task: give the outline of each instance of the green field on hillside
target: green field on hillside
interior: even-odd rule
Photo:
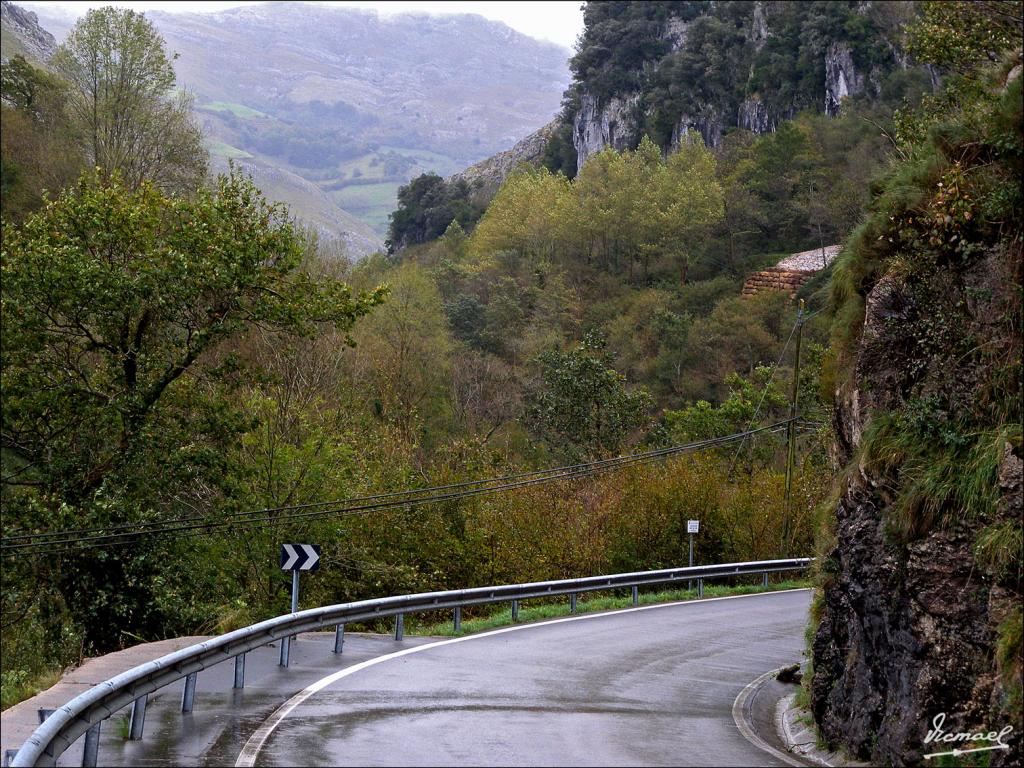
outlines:
[[[217,101],[199,105],[199,109],[217,112],[228,112],[239,118],[246,119],[269,118],[267,114],[238,103]]]
[[[389,213],[395,208],[398,190],[401,185],[395,182],[384,182],[375,184],[349,186],[331,193],[338,206],[351,213],[370,225],[376,231],[383,234],[387,229]]]
[[[221,157],[229,159],[249,158],[253,157],[250,153],[219,140],[208,140],[205,143],[210,154],[217,157]]]

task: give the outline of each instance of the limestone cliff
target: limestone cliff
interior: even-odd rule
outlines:
[[[543,157],[547,144],[558,125],[557,119],[519,141],[510,149],[496,154],[450,177],[451,181],[463,180],[468,184],[473,194],[483,202],[493,199],[505,178],[516,168],[522,165],[537,165]]]
[[[640,94],[632,93],[611,98],[602,104],[597,98],[589,94],[583,94],[580,100],[580,105],[573,122],[573,142],[577,152],[578,168],[582,167],[587,158],[607,147],[611,147],[619,151],[630,148],[636,141],[638,118],[637,110]]]
[[[836,117],[846,97],[881,97],[888,74],[913,66],[899,44],[899,23],[889,17],[914,12],[910,4],[846,3],[821,4],[756,2],[748,4],[691,3],[645,9],[617,3],[587,11],[583,45],[573,61],[575,109],[572,115],[573,137],[579,169],[588,157],[606,147],[633,148],[645,133],[672,152],[687,135],[700,134],[706,145],[718,146],[727,130],[738,127],[756,133],[772,132],[802,109],[814,109]],[[613,35],[628,34],[632,37],[650,36],[643,44],[631,38],[632,54],[616,52]],[[844,38],[846,27],[871,31]],[[928,81],[930,74],[920,67],[921,80]]]
[[[49,60],[56,48],[57,43],[53,36],[40,26],[37,14],[26,10],[6,0],[0,1],[0,25],[3,31],[3,44],[2,57],[5,61],[18,53],[40,63],[44,63]]]

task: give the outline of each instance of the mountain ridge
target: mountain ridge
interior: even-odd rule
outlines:
[[[569,80],[568,51],[551,42],[538,41],[474,13],[436,16],[421,13],[382,15],[372,10],[271,3],[208,13],[146,12],[171,51],[181,54],[175,63],[179,82],[195,95],[195,112],[204,129],[215,165],[234,159],[253,167],[258,185],[263,171],[276,167],[292,201],[298,201],[297,216],[310,219],[327,235],[347,239],[357,256],[379,249],[399,186],[425,171],[452,174],[509,147],[552,119]],[[45,25],[51,18],[58,33],[68,30],[67,19],[51,8],[29,5]],[[323,220],[333,206],[335,222]],[[317,187],[315,193],[296,179]]]

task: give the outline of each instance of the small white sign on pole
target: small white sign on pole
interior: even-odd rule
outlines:
[[[699,520],[688,520],[687,525],[687,532],[690,534],[695,534],[699,532]]]

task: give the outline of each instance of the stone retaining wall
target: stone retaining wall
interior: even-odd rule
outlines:
[[[795,297],[797,291],[815,275],[817,271],[800,271],[780,269],[776,267],[758,272],[747,278],[742,288],[742,296],[746,298],[763,291],[788,292],[791,298]]]

